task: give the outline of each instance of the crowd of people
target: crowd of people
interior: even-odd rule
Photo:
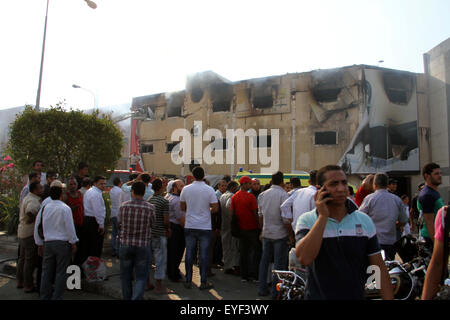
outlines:
[[[112,256],[119,259],[123,299],[143,299],[145,290],[153,290],[159,294],[173,293],[164,284],[165,280],[182,283],[186,289],[192,289],[193,265],[198,264],[200,271],[200,290],[212,289],[213,268],[222,267],[225,274],[240,277],[242,282],[257,283],[257,295],[277,298],[276,281],[270,270],[287,270],[289,266],[289,253],[294,252],[299,264],[307,269],[306,299],[363,299],[367,265],[377,265],[381,272],[381,294],[384,299],[393,299],[393,293],[384,259],[396,260],[395,243],[403,236],[417,232],[425,241],[429,249],[434,251],[425,282],[422,299],[431,299],[436,294],[447,264],[448,235],[443,231],[448,220],[447,208],[439,194],[438,187],[442,182],[442,173],[438,164],[430,163],[423,167],[422,174],[424,179],[411,202],[408,195],[397,195],[397,181],[384,173],[368,174],[356,192],[348,185],[346,174],[339,166],[330,165],[310,172],[308,187],[303,187],[297,177],[286,183],[282,172],[273,173],[270,184],[261,187],[260,181],[245,176],[236,181],[225,175],[215,186],[210,186],[202,167],[195,167],[192,172],[195,180],[187,185],[181,180],[164,181],[147,173],[132,174],[125,183],[117,176],[109,193],[111,204],[111,242]],[[101,257],[104,243],[106,209],[103,194],[106,188],[106,177],[100,176],[89,178],[87,163],[79,163],[77,173],[66,179],[66,184],[62,183],[54,172],[42,173],[43,165],[41,161],[36,161],[20,196],[19,251],[17,274],[17,286],[27,292],[39,291],[41,299],[61,299],[66,285],[66,269],[71,264],[82,266],[88,257]],[[179,267],[184,255],[185,264],[184,277]],[[149,273],[153,264],[155,268],[152,280]],[[36,286],[32,276],[37,266]]]

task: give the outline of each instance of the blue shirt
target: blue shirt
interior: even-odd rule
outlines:
[[[305,300],[334,300],[365,299],[365,283],[368,276],[366,272],[369,265],[368,257],[380,253],[381,249],[377,239],[375,226],[370,217],[361,212],[348,209],[348,214],[339,222],[333,218],[329,218],[324,231],[323,238],[320,250],[314,262],[307,268],[308,274],[305,293]],[[298,242],[309,233],[319,217],[315,209],[300,216],[298,220],[296,238]]]
[[[153,184],[149,183],[146,188],[145,195],[144,193],[144,198],[142,198],[146,201],[149,201],[152,196],[153,196],[154,192],[152,189],[152,185]],[[124,192],[131,196],[131,190],[132,186],[130,185],[123,184],[122,189]]]

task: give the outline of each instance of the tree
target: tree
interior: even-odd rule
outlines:
[[[87,114],[77,110],[64,111],[59,103],[57,106],[46,111],[38,112],[28,105],[22,114],[17,115],[16,119],[10,126],[10,138],[8,144],[8,152],[14,160],[15,166],[24,174],[30,173],[34,160],[42,160],[46,170],[53,170],[66,177],[77,171],[78,162],[84,161],[89,164],[89,176],[105,174],[107,169],[114,169],[116,163],[120,158],[123,145],[123,135],[109,115],[100,115],[98,110],[91,114]]]

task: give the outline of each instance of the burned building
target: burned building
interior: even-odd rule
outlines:
[[[262,164],[249,162],[254,152],[264,149],[270,153],[271,147],[278,142],[279,170],[286,172],[309,171],[331,163],[340,164],[345,169],[353,183],[358,185],[363,174],[378,172],[385,172],[400,179],[402,192],[410,194],[421,179],[420,170],[423,165],[433,159],[430,149],[429,122],[420,118],[429,119],[428,75],[364,65],[356,65],[341,68],[298,73],[232,82],[210,71],[188,77],[185,92],[163,93],[134,98],[132,104],[132,110],[147,114],[147,120],[140,120],[136,128],[141,154],[145,169],[155,174],[183,176],[190,174],[189,166],[200,163],[208,174],[226,174],[235,175],[240,168],[260,173]],[[172,161],[171,154],[180,148],[180,141],[172,141],[172,133],[179,128],[187,130],[193,138],[202,136],[208,130],[215,129],[222,133],[222,138],[201,139],[202,150],[208,147],[217,152],[237,151],[235,143],[226,137],[227,130],[267,129],[267,134],[257,136],[245,151],[245,162],[205,164],[202,152],[192,150],[190,160],[177,165]],[[279,137],[271,137],[270,129],[278,129]]]

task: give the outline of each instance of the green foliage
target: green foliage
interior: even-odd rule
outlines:
[[[10,125],[10,137],[8,145],[8,150],[16,165],[23,174],[29,174],[34,160],[42,160],[45,167],[44,171],[53,170],[66,177],[75,172],[79,162],[83,161],[89,164],[89,175],[92,177],[100,174],[104,175],[108,169],[114,169],[116,162],[120,159],[123,142],[123,136],[120,130],[114,123],[109,115],[100,116],[98,110],[91,114],[86,114],[78,110],[64,111],[59,103],[57,106],[46,111],[38,112],[28,105],[23,113],[17,116],[15,121]]]
[[[3,165],[0,169],[0,226],[1,230],[7,229],[9,235],[16,234],[19,221],[19,201],[20,195],[23,185],[23,177],[10,160],[5,161],[6,157],[3,161]]]

